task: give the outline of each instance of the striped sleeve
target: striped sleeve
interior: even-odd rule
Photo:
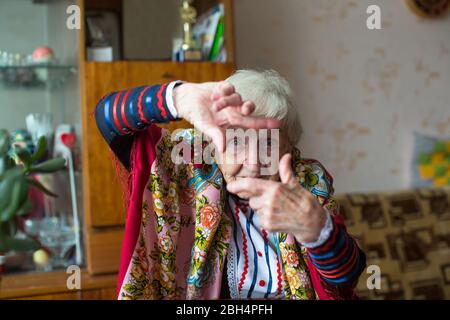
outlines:
[[[333,229],[327,241],[320,246],[306,249],[310,260],[321,276],[324,281],[332,285],[349,285],[354,283],[365,268],[366,264],[364,252],[359,248],[355,240],[348,234],[344,225],[336,220],[338,220],[337,216],[332,215],[333,221]]]
[[[131,149],[133,142],[133,133],[143,130],[153,123],[166,123],[172,121],[178,120],[176,110],[173,104],[172,95],[172,89],[182,82],[177,81],[160,85],[143,86],[127,90],[123,90],[111,93],[102,98],[95,108],[95,117],[98,128],[107,143],[118,158],[123,163],[126,168],[129,168],[129,160]]]

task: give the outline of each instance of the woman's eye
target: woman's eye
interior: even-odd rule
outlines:
[[[239,141],[239,139],[235,138],[231,139],[230,139],[227,144],[229,149],[232,150],[234,151],[232,152],[236,152],[240,144]]]

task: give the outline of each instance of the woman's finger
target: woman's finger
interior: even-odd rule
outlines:
[[[237,194],[236,194],[239,198],[244,199],[251,199],[252,196],[251,193],[244,191],[245,192],[241,192]]]
[[[241,112],[242,115],[247,116],[251,115],[254,111],[256,107],[256,105],[251,101],[245,101],[240,108]]]
[[[232,193],[237,194],[246,192],[252,197],[263,194],[264,192],[274,184],[278,183],[277,182],[266,180],[255,178],[239,178],[227,184],[227,190]]]
[[[292,154],[288,153],[284,155],[283,156],[279,163],[279,175],[282,183],[286,184],[290,186],[297,186],[298,183],[296,181],[293,170],[292,169],[292,163],[293,159]]]
[[[221,97],[228,96],[234,93],[235,91],[235,89],[233,85],[227,82],[223,81],[222,81],[215,87],[211,95],[211,100],[214,101],[215,101],[221,98]]]
[[[249,204],[252,209],[257,210],[261,210],[266,207],[268,206],[267,199],[268,198],[264,195],[266,194],[264,192],[262,195],[251,197],[249,200]]]
[[[218,152],[222,153],[225,149],[225,136],[222,129],[218,126],[213,125],[209,124],[203,125],[200,124],[197,126],[199,130],[211,139]]]
[[[243,103],[241,96],[237,93],[230,94],[232,95],[221,97],[222,98],[216,100],[212,105],[212,110],[216,112],[228,107],[232,107],[241,106]]]
[[[261,209],[256,211],[260,216],[261,225],[266,229],[271,232],[288,232],[290,228],[289,224],[286,219],[283,215],[274,214],[270,214],[268,209]]]
[[[234,110],[228,109],[224,109],[223,112],[226,112],[226,115],[228,123],[231,126],[246,128],[263,129],[275,129],[281,127],[281,121],[276,119],[270,118],[253,117],[249,116],[245,116]]]

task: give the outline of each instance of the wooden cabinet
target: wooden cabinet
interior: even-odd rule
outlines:
[[[97,129],[93,115],[94,109],[99,100],[109,92],[144,85],[169,82],[177,79],[193,82],[216,81],[225,79],[235,70],[234,57],[232,6],[232,0],[223,0],[226,14],[225,19],[225,32],[228,63],[196,62],[182,63],[158,61],[118,61],[109,63],[99,62],[90,62],[85,60],[84,41],[84,31],[80,32],[80,52],[79,56],[82,127],[83,159],[83,191],[85,223],[85,242],[87,259],[87,270],[92,274],[116,273],[118,269],[120,250],[123,234],[126,210],[121,183],[118,177],[112,155]],[[122,1],[78,0],[83,13],[85,8],[107,8],[120,11]],[[214,0],[201,0],[193,2],[200,13],[220,1]],[[191,126],[185,122],[177,122],[165,126],[171,129]]]
[[[86,270],[82,270],[80,283],[82,287],[78,290],[69,290],[66,285],[69,275],[62,271],[57,271],[45,273],[29,273],[17,275],[6,275],[0,279],[0,299],[53,300],[78,300],[82,299],[93,300],[112,300],[116,298],[116,278],[114,274],[109,275],[93,276],[89,275]]]
[[[113,91],[135,87],[147,84],[154,84],[167,82],[179,79],[195,82],[218,80],[224,79],[235,69],[231,63],[221,64],[214,64],[206,62],[196,63],[148,62],[122,62],[104,63],[86,62],[84,66],[82,92],[83,98],[82,102],[83,125],[84,160],[83,167],[85,183],[85,204],[86,220],[91,227],[109,227],[124,224],[125,211],[123,205],[121,188],[118,182],[116,171],[112,162],[110,152],[97,128],[92,114],[97,103],[106,94]],[[168,125],[169,129],[177,127],[190,127],[187,122],[177,122]]]

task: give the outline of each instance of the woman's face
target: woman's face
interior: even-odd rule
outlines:
[[[253,135],[249,134],[245,135],[241,134],[227,134],[226,141],[226,148],[224,152],[219,154],[219,167],[223,175],[226,182],[230,182],[240,178],[257,178],[271,180],[279,180],[278,169],[278,164],[281,157],[286,153],[291,151],[288,145],[286,137],[282,130],[253,130]],[[249,133],[245,129],[240,132]]]

